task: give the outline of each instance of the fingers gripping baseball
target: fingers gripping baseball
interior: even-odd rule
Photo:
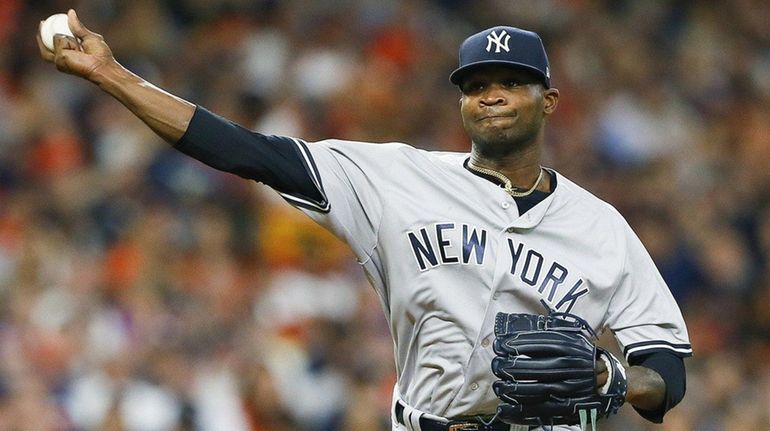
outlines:
[[[53,51],[48,50],[43,43],[38,30],[37,40],[41,56],[44,60],[54,63],[60,71],[92,80],[96,71],[105,66],[115,62],[111,49],[105,42],[102,36],[88,29],[81,23],[74,10],[68,10],[68,24],[75,38],[59,34],[54,36],[54,47]]]

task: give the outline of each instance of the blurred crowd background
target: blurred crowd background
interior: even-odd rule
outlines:
[[[316,140],[331,137],[373,141],[400,141],[431,150],[469,151],[458,110],[459,91],[447,82],[462,39],[493,24],[517,25],[540,32],[549,51],[554,85],[562,91],[559,110],[548,122],[546,163],[616,206],[628,219],[653,256],[683,310],[696,356],[688,360],[688,396],[660,425],[648,424],[627,407],[601,428],[621,430],[770,430],[770,2],[763,0],[657,1],[369,0],[0,0],[0,431],[77,430],[175,431],[190,430],[310,431],[389,430],[390,395],[394,382],[392,342],[378,301],[349,251],[264,186],[210,169],[173,151],[116,102],[89,84],[61,74],[40,59],[33,39],[40,19],[74,6],[87,27],[104,35],[122,64],[159,86],[255,130]]]

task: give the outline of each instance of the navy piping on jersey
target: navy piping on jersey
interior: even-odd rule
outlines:
[[[301,196],[296,196],[288,193],[278,192],[284,199],[295,205],[308,209],[318,211],[325,213],[329,212],[330,208],[330,204],[325,195],[321,178],[317,167],[313,158],[310,154],[307,145],[304,141],[294,138],[290,138],[297,146],[302,156],[301,160],[315,187],[319,192],[323,198],[320,202],[306,199]]]
[[[688,357],[692,356],[692,348],[690,344],[677,344],[655,339],[654,341],[647,341],[629,344],[625,347],[623,352],[625,357],[628,359],[634,356],[664,351],[671,352],[680,357]]]
[[[315,211],[326,212],[330,211],[330,204],[323,190],[320,176],[304,142],[288,137],[261,134],[244,128],[197,105],[196,109],[186,132],[174,146],[179,151],[219,170],[235,174],[244,178],[264,183],[277,191],[284,198],[299,206]]]

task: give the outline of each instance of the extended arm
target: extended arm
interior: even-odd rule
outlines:
[[[87,29],[79,20],[74,10],[70,10],[68,14],[70,27],[73,33],[81,42],[57,34],[54,41],[54,52],[49,51],[42,42],[38,31],[37,40],[42,58],[56,65],[58,70],[87,79],[118,100],[162,138],[172,144],[178,141],[184,134],[195,111],[195,105],[168,93],[153,85],[121,66],[115,59],[109,47],[101,36]]]
[[[144,80],[119,64],[115,59],[109,47],[101,36],[87,29],[79,20],[72,9],[68,13],[70,29],[80,41],[60,35],[54,39],[54,52],[49,51],[42,42],[38,31],[37,40],[42,58],[56,65],[58,70],[89,80],[116,99],[146,124],[158,135],[180,151],[214,168],[264,183],[282,193],[296,205],[319,211],[328,211],[328,203],[317,179],[312,175],[304,143],[299,140],[286,137],[264,135],[249,130],[165,91]]]

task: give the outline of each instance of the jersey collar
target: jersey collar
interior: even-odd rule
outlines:
[[[543,167],[551,177],[553,190],[539,202],[538,202],[523,214],[521,214],[509,224],[508,228],[521,229],[531,229],[538,225],[544,217],[553,201],[553,197],[558,189],[558,174],[553,170],[549,168]],[[501,184],[497,178],[477,172],[467,167],[468,157],[463,162],[463,166],[465,170],[478,177],[482,178],[499,185]],[[518,203],[518,199],[528,199],[526,198],[513,198]]]
[[[545,216],[554,200],[554,196],[558,191],[558,186],[546,197],[526,212],[515,219],[509,224],[509,228],[520,229],[531,229],[537,226]],[[558,176],[548,168],[549,173],[552,173],[554,177]]]

